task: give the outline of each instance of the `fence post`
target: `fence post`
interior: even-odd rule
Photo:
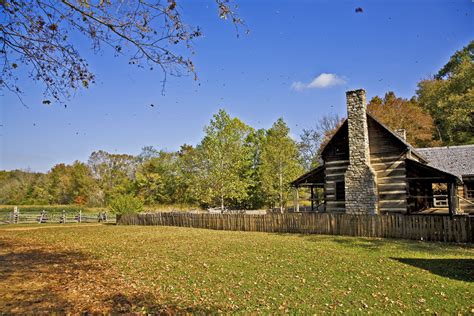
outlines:
[[[40,216],[38,223],[41,224],[43,222],[43,218],[45,213],[45,210],[42,210]]]
[[[16,206],[14,207],[13,222],[14,224],[18,224],[20,219],[20,209]]]

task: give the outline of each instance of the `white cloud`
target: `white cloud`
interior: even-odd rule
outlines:
[[[344,77],[337,76],[336,74],[326,73],[322,73],[313,79],[310,83],[306,84],[302,82],[298,81],[292,83],[291,88],[296,91],[301,91],[307,89],[320,89],[327,88],[332,86],[341,85],[347,83]]]
[[[304,90],[306,88],[306,84],[303,83],[299,81],[297,82],[293,82],[291,86],[292,89],[298,91]]]

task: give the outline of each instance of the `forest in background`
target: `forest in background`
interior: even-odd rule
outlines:
[[[283,209],[293,197],[289,183],[304,172],[319,165],[318,153],[322,144],[330,138],[343,119],[335,115],[321,117],[312,128],[304,129],[298,140],[291,139],[289,128],[281,117],[268,129],[255,129],[235,117],[231,117],[225,110],[219,110],[204,129],[205,136],[197,146],[184,145],[176,152],[160,150],[150,146],[144,147],[139,155],[113,154],[100,150],[92,153],[87,162],[77,161],[70,165],[64,164],[55,165],[48,173],[39,173],[22,170],[0,171],[0,204],[11,205],[40,205],[73,204],[98,207],[124,205],[139,210],[145,205],[174,204],[241,209],[256,209],[267,207]],[[394,92],[387,92],[384,96],[371,98],[367,110],[391,129],[406,129],[408,142],[417,147],[474,144],[474,40],[467,46],[456,52],[435,76],[419,82],[416,95],[409,99],[397,97]]]

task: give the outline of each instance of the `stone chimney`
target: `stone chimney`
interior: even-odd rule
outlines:
[[[405,141],[406,141],[406,129],[398,129],[394,130],[395,133]]]
[[[370,165],[370,154],[368,128],[366,110],[366,92],[362,89],[346,92],[348,117],[349,158],[349,165],[345,174],[345,203],[346,213],[359,214],[363,213],[368,214],[377,214],[377,195],[376,176],[374,171]]]

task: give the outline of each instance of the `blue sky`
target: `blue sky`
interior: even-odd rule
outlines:
[[[138,154],[143,146],[150,145],[160,149],[175,150],[183,143],[195,145],[203,137],[203,128],[218,109],[223,108],[255,128],[269,128],[277,118],[283,117],[290,127],[293,136],[297,137],[303,128],[312,127],[318,118],[327,113],[345,114],[345,90],[365,88],[369,98],[391,90],[402,97],[410,97],[415,93],[417,81],[437,72],[455,51],[466,45],[474,36],[474,4],[470,0],[460,1],[263,1],[238,0],[240,14],[250,30],[250,34],[237,37],[233,26],[217,18],[217,11],[212,0],[188,1],[181,1],[183,13],[188,22],[202,27],[204,37],[195,42],[196,55],[194,59],[199,77],[198,83],[191,77],[168,78],[165,96],[161,96],[160,81],[163,75],[158,71],[140,70],[128,65],[126,60],[104,52],[96,55],[89,51],[88,43],[78,43],[97,77],[97,84],[88,89],[77,92],[66,108],[59,105],[44,106],[41,85],[26,83],[24,100],[30,107],[24,107],[15,96],[5,93],[1,96],[0,119],[0,169],[27,169],[45,172],[58,162],[71,163],[75,160],[86,161],[92,151],[102,149],[110,152]],[[363,13],[354,13],[357,7],[363,8]]]

